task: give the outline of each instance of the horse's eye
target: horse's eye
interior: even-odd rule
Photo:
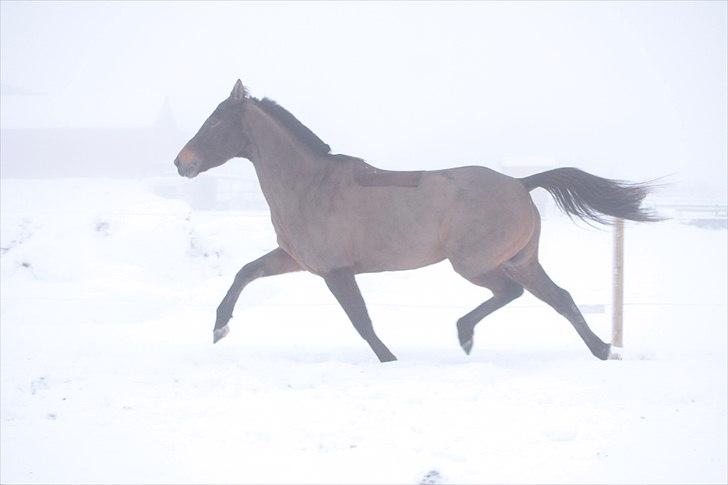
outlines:
[[[215,127],[217,125],[222,121],[221,118],[215,118],[211,120],[211,127]]]

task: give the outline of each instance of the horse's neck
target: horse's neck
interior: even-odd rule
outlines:
[[[251,156],[262,190],[272,209],[276,206],[283,207],[289,204],[295,204],[299,198],[307,192],[313,183],[320,178],[327,165],[320,156],[314,155],[307,146],[293,135],[275,119],[252,102],[246,115],[254,147]]]

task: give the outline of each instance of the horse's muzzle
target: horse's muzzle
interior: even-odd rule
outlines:
[[[199,162],[193,151],[185,147],[174,160],[174,164],[177,168],[179,175],[192,178],[199,174]]]
[[[177,168],[178,174],[188,178],[192,178],[198,175],[199,171],[195,165],[184,165],[179,162],[179,158],[176,158],[174,163]]]

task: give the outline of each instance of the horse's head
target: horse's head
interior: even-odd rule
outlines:
[[[243,115],[244,105],[247,101],[247,94],[242,82],[238,79],[229,97],[219,104],[194,136],[183,148],[174,161],[180,175],[191,178],[211,168],[218,166],[235,157],[247,157],[246,152],[248,141],[243,131]]]

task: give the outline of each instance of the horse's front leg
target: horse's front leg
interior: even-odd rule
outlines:
[[[233,283],[217,309],[217,315],[213,333],[213,344],[224,337],[229,333],[228,323],[232,316],[232,312],[241,292],[245,286],[254,280],[263,277],[303,270],[299,264],[281,248],[277,248],[258,259],[245,265],[236,275]]]
[[[356,330],[360,335],[370,346],[382,363],[396,360],[396,358],[382,342],[375,333],[363,299],[352,271],[347,269],[339,269],[324,275],[325,282],[350,319]]]

